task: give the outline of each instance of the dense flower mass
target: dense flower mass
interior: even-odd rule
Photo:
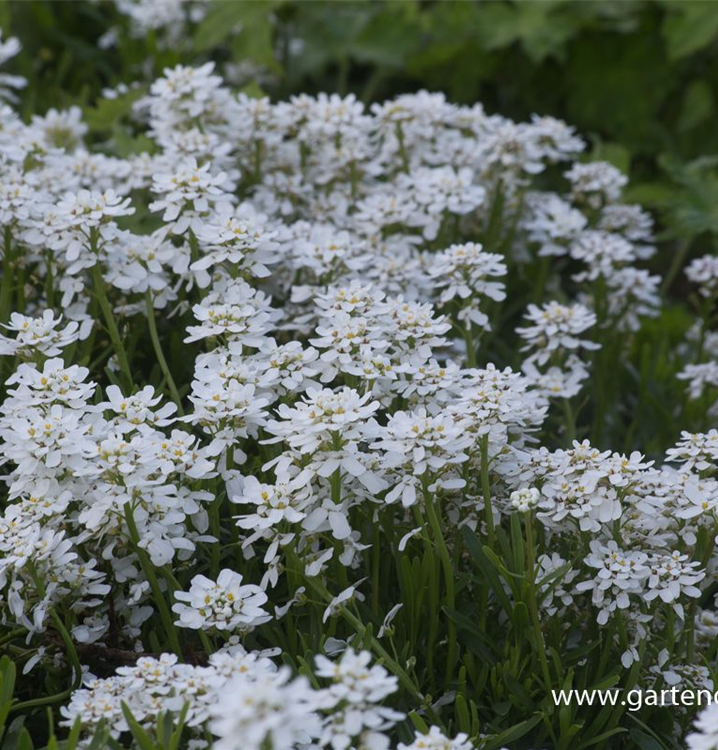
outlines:
[[[3,242],[0,324],[2,514],[0,518],[0,646],[10,645],[25,673],[45,669],[65,727],[77,732],[83,747],[167,746],[174,726],[192,750],[470,750],[502,747],[587,747],[614,736],[620,713],[571,744],[594,714],[568,715],[548,703],[551,688],[678,684],[713,689],[718,512],[718,432],[676,432],[664,459],[632,450],[635,426],[613,451],[599,430],[627,416],[610,413],[611,371],[661,308],[660,280],[646,265],[655,252],[650,215],[621,199],[627,178],[610,163],[587,160],[584,141],[566,124],[544,116],[522,124],[424,91],[366,107],[352,96],[304,95],[275,103],[232,91],[209,64],[168,69],[135,103],[132,126],[142,135],[124,156],[92,148],[79,110],[53,111],[24,123],[8,105],[0,138],[0,226]],[[681,377],[712,419],[718,411],[718,347],[703,318]],[[141,33],[182,20],[180,3],[123,3]],[[715,302],[718,284],[715,258],[693,259],[685,273],[703,300]],[[715,714],[709,711],[697,722],[690,747],[716,748]],[[691,716],[667,721],[666,737],[684,733]],[[0,94],[10,101],[21,80],[0,77]],[[635,744],[657,748],[645,721]],[[13,54],[13,42],[4,42],[0,60]]]

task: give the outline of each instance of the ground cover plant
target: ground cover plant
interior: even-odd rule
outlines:
[[[714,707],[557,704],[552,691],[574,689],[714,691],[718,624],[715,577],[718,492],[718,335],[715,330],[718,261],[693,247],[657,241],[650,213],[627,199],[629,179],[568,124],[545,115],[517,121],[424,90],[365,105],[352,95],[302,94],[275,100],[232,86],[210,63],[169,66],[150,82],[106,89],[91,110],[113,118],[111,139],[97,140],[77,106],[21,116],[26,79],[0,74],[0,224],[2,228],[0,402],[0,742],[3,748],[140,748],[448,750],[717,747],[718,719]],[[711,176],[709,163],[673,168],[681,190],[659,200],[687,224],[681,201]],[[0,60],[12,64],[21,43],[3,37]]]

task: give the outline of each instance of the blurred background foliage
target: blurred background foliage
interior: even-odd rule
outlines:
[[[367,103],[422,88],[444,91],[449,99],[461,103],[482,102],[488,112],[526,120],[533,112],[560,117],[576,127],[592,144],[588,158],[609,160],[631,175],[629,198],[656,211],[664,247],[653,269],[669,276],[671,293],[682,297],[683,281],[678,261],[714,249],[718,230],[718,3],[704,0],[522,0],[362,0],[217,0],[187,4],[202,11],[177,39],[167,40],[161,31],[134,35],[129,20],[110,0],[6,0],[0,4],[0,28],[23,41],[23,52],[7,68],[29,79],[21,104],[27,117],[52,107],[82,106],[94,136],[120,153],[142,148],[124,118],[142,87],[112,100],[101,99],[102,89],[135,80],[147,84],[167,66],[215,61],[220,72],[237,87],[278,100],[300,92],[354,94]]]

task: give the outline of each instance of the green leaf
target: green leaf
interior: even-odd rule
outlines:
[[[268,15],[277,3],[270,0],[254,0],[250,2],[225,2],[221,0],[215,0],[194,35],[193,44],[195,52],[205,52],[217,47],[244,29],[253,27],[268,19]]]
[[[680,116],[678,122],[678,129],[683,132],[688,131],[701,124],[711,117],[714,109],[713,93],[711,88],[705,80],[699,79],[692,82],[688,87],[685,93]]]
[[[112,743],[107,725],[106,720],[102,719],[96,728],[93,735],[89,746],[89,750],[105,750],[105,746]]]
[[[604,161],[610,163],[626,175],[630,172],[631,162],[631,154],[628,148],[618,143],[606,142],[597,140],[594,144],[591,154],[591,161]]]
[[[265,67],[275,73],[281,72],[281,67],[274,55],[274,29],[267,12],[251,16],[231,44],[233,58],[240,62],[247,60]]]
[[[455,610],[444,608],[445,613],[457,626],[459,630],[469,635],[469,637],[462,636],[460,639],[462,644],[482,659],[488,664],[493,664],[497,662],[497,657],[494,651],[494,644],[493,640],[480,630],[477,622],[464,614]]]
[[[497,3],[484,4],[483,29],[484,42],[488,50],[504,47],[519,42],[532,62],[539,63],[549,57],[563,57],[566,42],[571,38],[577,26],[568,14],[559,12],[563,4],[560,0],[546,0],[542,2],[527,3],[521,2],[511,4]]]
[[[16,667],[9,657],[3,656],[0,660],[0,739],[1,739],[7,718],[13,702],[13,698],[16,675]]]
[[[265,92],[257,82],[252,81],[247,84],[241,88],[241,92],[250,98],[257,99],[261,99],[267,96],[266,92]]]
[[[671,236],[686,238],[706,232],[718,233],[718,157],[704,157],[685,163],[672,156],[662,155],[659,159],[659,163],[675,183],[674,187],[664,196],[660,205],[666,212]]]
[[[64,746],[64,750],[76,750],[80,737],[82,726],[81,717],[78,715],[71,728]]]
[[[465,526],[462,530],[462,535],[475,563],[485,578],[494,595],[505,611],[510,617],[512,610],[512,605],[506,593],[496,570],[485,554],[480,541],[475,533]]]
[[[661,124],[666,101],[674,87],[677,73],[662,51],[661,31],[653,15],[643,14],[641,27],[636,33],[592,35],[571,46],[571,63],[563,69],[560,85],[564,92],[566,104],[566,115],[572,124],[589,132],[600,132],[603,139],[622,144],[638,154],[654,152],[665,143],[665,133]]]
[[[408,717],[417,731],[418,731],[426,735],[429,731],[429,727],[421,716],[415,711],[411,711],[408,715]]]
[[[467,734],[471,734],[471,719],[467,704],[467,699],[463,693],[458,692],[455,701],[455,707],[457,718],[458,730]]]
[[[600,743],[606,740],[610,737],[627,732],[626,728],[618,727],[602,733],[586,741],[581,743],[575,747],[575,750],[582,750],[585,748],[591,747]]]
[[[670,5],[671,11],[664,21],[663,30],[667,46],[668,57],[672,60],[678,60],[699,51],[714,41],[718,33],[718,5],[700,0],[681,0]]]
[[[222,43],[240,28],[241,21],[238,17],[242,12],[241,3],[223,2],[213,2],[194,35],[193,44],[195,52],[202,52],[213,48]]]
[[[660,736],[650,727],[638,718],[634,712],[628,712],[625,717],[640,727],[639,733],[651,738],[656,744],[652,746],[650,745],[640,745],[641,737],[637,742],[638,747],[642,750],[684,750],[684,744],[669,736]],[[631,738],[634,738],[633,729],[630,733]]]
[[[135,741],[142,750],[156,750],[155,745],[148,734],[135,719],[131,711],[124,701],[121,704],[123,714],[128,725],[130,731]]]
[[[409,56],[420,50],[424,39],[423,31],[419,23],[418,6],[416,0],[405,0],[400,3],[387,3],[382,12],[373,17],[349,47],[350,56],[359,62],[383,66],[401,68]]]
[[[511,550],[513,554],[513,572],[517,574],[524,574],[526,565],[524,546],[523,532],[521,522],[521,518],[519,513],[512,513],[510,517]]]
[[[517,636],[521,637],[525,634],[529,636],[529,639],[535,640],[534,634],[531,628],[531,623],[530,614],[528,608],[524,602],[517,602],[514,606],[511,620],[514,628],[516,630]],[[534,647],[538,648],[540,644],[534,643]]]
[[[664,746],[662,745],[651,736],[636,728],[630,730],[629,736],[639,750],[665,750]]]
[[[17,750],[34,750],[34,746],[32,738],[27,728],[23,727],[20,733],[17,745]]]
[[[185,702],[177,720],[177,724],[170,738],[170,741],[167,750],[179,750],[181,740],[185,725],[186,719],[190,706],[189,702]]]
[[[524,736],[542,721],[543,715],[539,714],[531,718],[519,723],[513,726],[491,739],[482,746],[484,750],[498,750],[506,745]]]
[[[85,108],[83,115],[84,119],[92,132],[110,131],[116,126],[118,122],[129,114],[135,102],[139,100],[146,92],[146,87],[138,87],[130,90],[114,99],[100,99],[94,107]]]
[[[2,742],[2,750],[18,750],[23,732],[26,732],[24,725],[26,717],[24,716],[18,716],[12,721]]]
[[[535,702],[531,695],[522,682],[511,673],[507,672],[504,676],[504,681],[510,693],[512,703],[527,714],[533,713],[537,707]]]

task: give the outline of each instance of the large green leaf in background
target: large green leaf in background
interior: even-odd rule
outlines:
[[[666,39],[668,58],[675,61],[686,57],[706,47],[714,42],[718,36],[718,5],[712,2],[706,2],[702,0],[675,0],[666,4],[667,15],[663,25],[663,31]]]
[[[562,11],[566,4],[561,0],[545,0],[544,2],[508,3],[486,3],[480,8],[479,37],[484,48],[488,51],[498,50],[514,44],[519,44],[530,60],[537,64],[549,57],[563,58],[565,53],[565,44],[574,34],[580,23],[578,19]]]
[[[591,131],[599,123],[602,134],[620,142],[639,153],[660,151],[666,144],[668,137],[660,115],[668,92],[674,87],[674,74],[671,64],[666,58],[656,53],[663,46],[658,20],[648,15],[641,20],[641,26],[631,34],[609,36],[604,32],[590,32],[573,43],[570,56],[571,64],[566,66],[565,77],[567,119],[581,130]]]

